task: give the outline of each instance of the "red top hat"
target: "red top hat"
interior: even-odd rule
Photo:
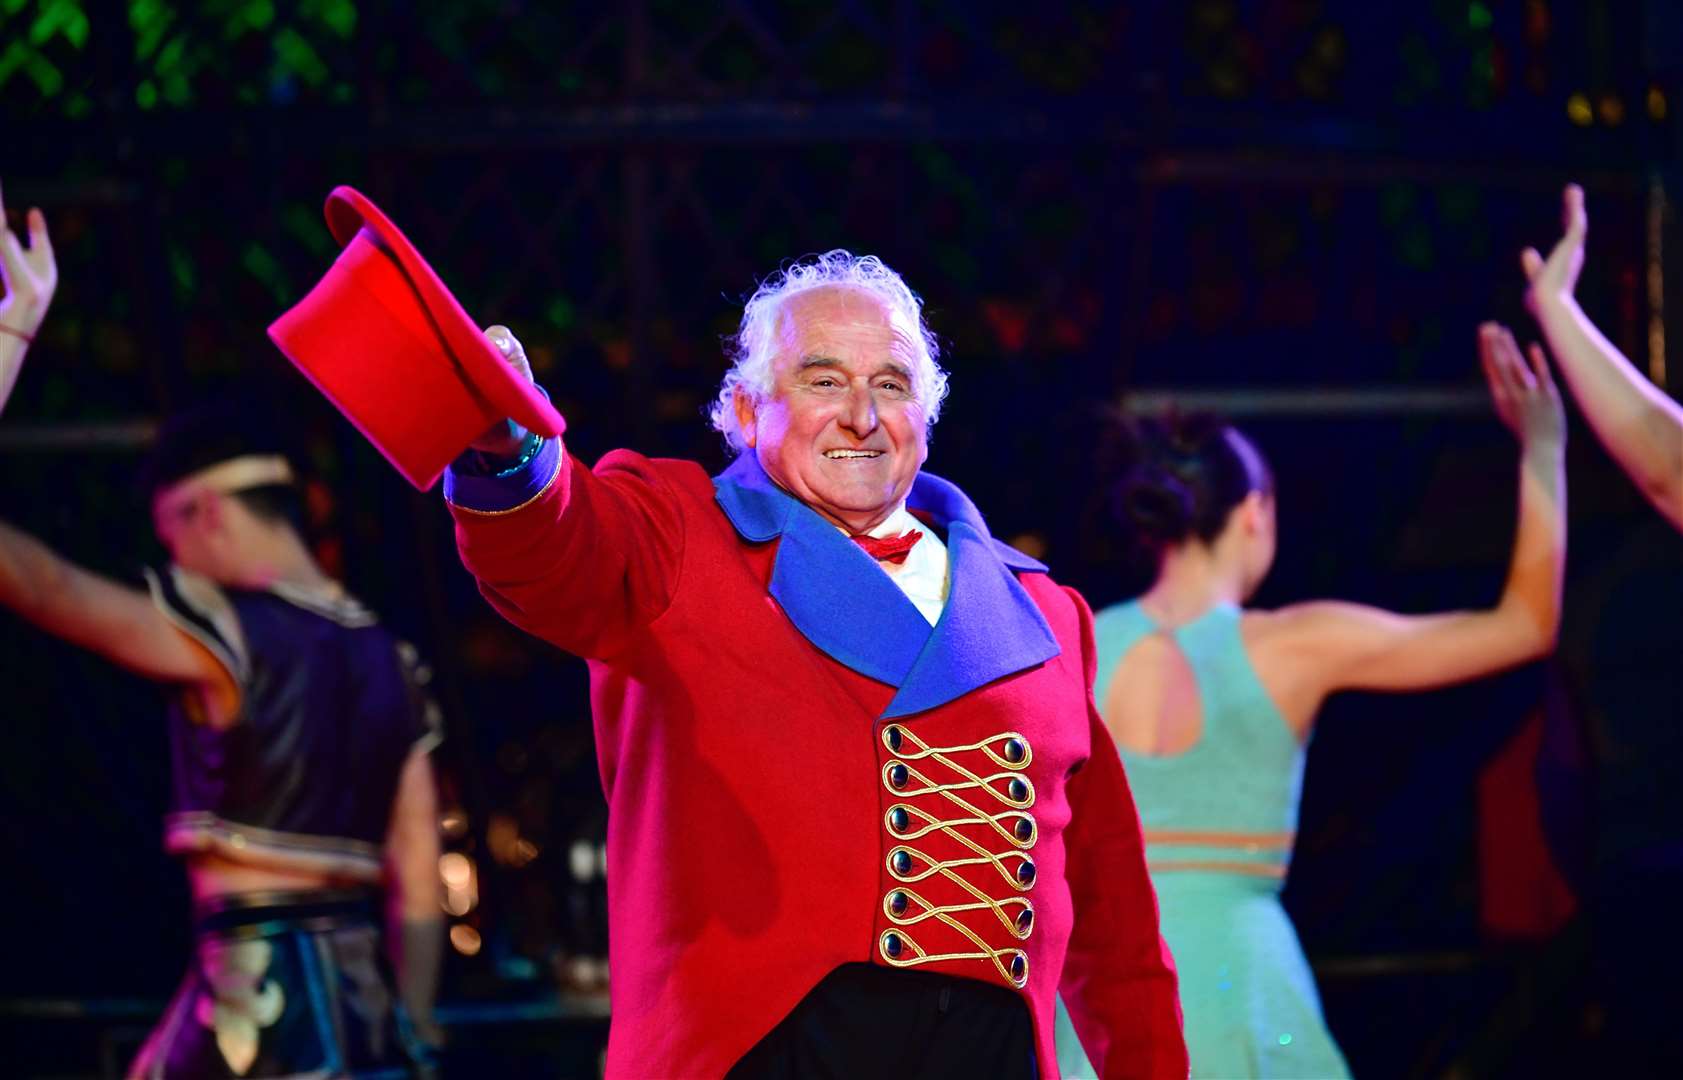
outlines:
[[[324,209],[328,227],[343,249],[328,272],[303,300],[279,317],[267,330],[278,347],[418,489],[428,490],[451,461],[493,424],[508,417],[542,435],[559,436],[565,422],[545,397],[493,346],[409,241],[366,196],[345,185],[330,193]]]

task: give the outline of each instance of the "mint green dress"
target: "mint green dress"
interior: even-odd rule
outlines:
[[[1148,844],[1147,857],[1160,908],[1162,933],[1175,958],[1193,1078],[1344,1078],[1350,1073],[1325,1024],[1313,978],[1293,927],[1278,899],[1289,849]],[[1121,752],[1143,827],[1149,831],[1291,833],[1296,826],[1305,750],[1263,688],[1242,645],[1239,608],[1223,604],[1172,633],[1190,667],[1202,705],[1203,727],[1199,740],[1186,752],[1163,757]],[[1110,607],[1096,615],[1097,699],[1103,702],[1111,675],[1128,649],[1158,628],[1136,602]],[[1057,1020],[1058,1065],[1064,1077],[1095,1077],[1060,999]],[[1161,867],[1171,861],[1265,864],[1277,869],[1278,876]]]

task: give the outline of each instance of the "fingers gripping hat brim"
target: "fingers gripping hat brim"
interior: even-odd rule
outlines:
[[[332,267],[306,297],[269,327],[269,335],[285,355],[374,443],[413,485],[429,489],[449,462],[492,425],[507,417],[542,435],[559,436],[565,422],[543,394],[491,344],[413,245],[367,197],[345,185],[330,193],[324,210],[330,232],[343,249]]]

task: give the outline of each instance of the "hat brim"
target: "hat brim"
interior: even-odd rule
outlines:
[[[565,430],[565,421],[543,393],[507,361],[474,322],[415,247],[372,201],[351,186],[339,185],[329,194],[324,211],[330,232],[343,248],[365,227],[380,241],[382,247],[401,267],[417,294],[463,384],[489,401],[498,410],[530,430],[546,436],[560,436]]]

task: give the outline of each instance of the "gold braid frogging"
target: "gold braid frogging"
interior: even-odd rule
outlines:
[[[935,905],[910,888],[897,889],[916,910],[896,915],[889,895],[883,898],[884,915],[899,929],[898,935],[913,956],[889,956],[886,946],[887,931],[879,942],[879,954],[892,966],[907,967],[947,960],[982,960],[991,962],[1002,978],[1019,988],[1027,982],[1027,955],[1021,948],[995,948],[953,914],[990,910],[1015,940],[1026,940],[1032,931],[1032,922],[1021,928],[1009,909],[1028,910],[1032,919],[1032,903],[1022,895],[995,899],[952,869],[972,865],[991,865],[1018,893],[1033,889],[1033,879],[1024,884],[1004,861],[1012,858],[1032,863],[1024,852],[1039,838],[1033,817],[1025,811],[1036,801],[1032,780],[1018,775],[1033,759],[1029,742],[1016,732],[1001,733],[974,743],[948,747],[931,747],[901,725],[892,725],[883,732],[884,745],[897,756],[882,768],[883,783],[891,792],[908,799],[937,794],[969,816],[943,819],[908,803],[895,803],[885,815],[885,829],[901,842],[887,854],[889,874],[898,882],[909,885],[939,874],[975,898],[975,903]],[[933,919],[955,930],[978,948],[976,952],[928,953],[903,929]],[[976,853],[976,858],[941,860],[905,843],[938,831]],[[960,825],[987,825],[1016,850],[994,853],[955,830]],[[953,760],[948,754],[979,751],[1005,770],[983,777]],[[906,762],[926,759],[939,763],[965,779],[961,782],[939,784]],[[990,815],[957,793],[979,789],[1010,809]],[[894,810],[901,809],[925,822],[923,827],[900,830],[893,825]],[[1021,761],[1013,761],[994,750],[993,744],[1016,740],[1023,750]],[[999,780],[1019,779],[1027,790],[1020,800],[994,786]],[[899,852],[924,863],[927,868],[900,873],[893,864]],[[908,782],[914,781],[920,786],[895,788],[889,777],[896,764],[906,767]],[[1030,835],[1023,840],[1001,822],[1007,819],[1026,819],[1030,825]],[[895,732],[916,749],[896,751],[890,741]],[[1022,959],[1022,976],[1014,975],[1007,961]]]

